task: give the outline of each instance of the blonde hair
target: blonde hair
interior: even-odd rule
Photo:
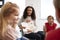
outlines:
[[[11,7],[19,8],[16,4],[9,2],[8,2],[2,6],[0,14],[0,39],[3,39],[4,35],[5,32],[7,27],[8,23],[7,19],[4,19],[7,17],[12,13],[16,11],[16,10]]]
[[[53,1],[55,8],[60,8],[60,0],[53,0]]]

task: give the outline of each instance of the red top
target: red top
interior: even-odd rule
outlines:
[[[60,40],[60,27],[59,29],[48,32],[47,36],[46,36],[45,40]]]
[[[51,25],[50,27],[49,23],[45,23],[45,24],[47,31],[46,32],[50,31],[55,29],[57,25],[56,23],[53,23],[52,27]]]

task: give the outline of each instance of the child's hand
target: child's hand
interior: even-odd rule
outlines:
[[[26,22],[30,22],[32,20],[26,20]]]
[[[28,30],[28,32],[32,32],[32,30]]]

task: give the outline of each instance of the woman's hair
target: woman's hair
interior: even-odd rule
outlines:
[[[2,6],[0,14],[0,40],[2,38],[3,40],[2,36],[3,37],[7,27],[8,23],[7,19],[5,18],[11,15],[10,14],[15,12],[17,10],[13,9],[13,7],[18,8],[19,8],[16,4],[9,2],[8,2]]]
[[[60,10],[60,0],[53,0],[53,1],[55,8],[59,8]]]
[[[32,12],[31,16],[32,20],[35,20],[36,18],[35,11],[33,7],[31,6],[27,6],[24,11],[23,16],[24,19],[26,19],[28,15],[27,10],[28,8],[32,8]]]
[[[54,17],[50,15],[47,17],[47,21],[50,17],[54,20]]]

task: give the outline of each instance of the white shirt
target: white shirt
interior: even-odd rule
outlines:
[[[35,32],[37,28],[36,28],[36,23],[35,23],[35,20],[32,20],[32,18],[30,16],[27,16],[27,18],[25,19],[23,18],[20,19],[20,21],[19,21],[18,25],[20,26],[21,24],[23,27],[26,27],[26,29],[23,29],[23,30],[25,34],[28,34],[28,33],[26,29],[29,29],[32,30],[32,32]],[[30,20],[30,22],[27,23],[26,20]],[[32,24],[31,24],[32,23]],[[33,26],[32,25],[33,25]],[[32,27],[31,26],[32,26]]]
[[[24,29],[23,30],[24,34],[28,34],[32,32],[28,32],[28,30],[31,30],[33,33],[35,28],[33,21],[30,22],[26,23],[28,22],[22,22],[21,25],[26,28]]]
[[[18,36],[16,37],[21,38],[22,37],[22,33],[20,31],[20,27],[19,29],[18,25],[16,25],[15,29]]]

